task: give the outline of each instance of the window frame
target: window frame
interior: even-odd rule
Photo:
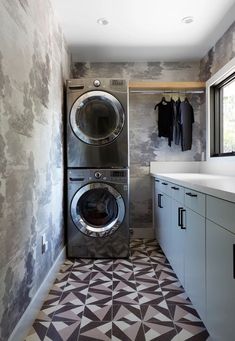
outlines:
[[[223,115],[221,115],[222,109],[222,104],[223,104],[221,99],[223,86],[224,86],[235,80],[235,58],[234,58],[228,63],[220,70],[206,82],[207,104],[207,159],[216,159],[225,157],[229,159],[230,158],[234,160],[235,151],[227,153],[221,152],[221,148],[223,143]]]

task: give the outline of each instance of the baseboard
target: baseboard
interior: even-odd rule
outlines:
[[[155,238],[154,232],[152,228],[151,227],[149,228],[133,228],[133,232],[131,236],[131,239],[139,238],[142,239],[142,238],[145,239],[150,239]]]
[[[27,335],[27,334],[35,319],[44,301],[47,296],[50,289],[55,279],[57,273],[61,265],[64,261],[66,257],[66,246],[61,251],[52,267],[41,285],[37,291],[31,302],[27,308],[23,315],[14,329],[8,341],[23,341]]]

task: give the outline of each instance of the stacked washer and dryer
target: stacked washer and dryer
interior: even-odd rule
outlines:
[[[72,79],[67,81],[67,180],[68,198],[67,231],[68,257],[99,258],[124,258],[129,256],[129,163],[128,140],[128,91],[127,82],[122,79]]]

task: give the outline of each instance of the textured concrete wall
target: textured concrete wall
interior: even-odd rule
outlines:
[[[10,334],[27,307],[55,260],[64,245],[63,216],[62,212],[63,192],[63,160],[62,145],[63,127],[62,123],[63,107],[63,87],[64,79],[69,77],[69,56],[66,48],[61,30],[55,19],[49,0],[32,1],[28,0],[1,0],[0,5],[0,121],[0,299],[0,340],[7,340]],[[47,254],[41,255],[41,235],[45,232],[49,244]]]
[[[149,174],[149,165],[150,161],[190,161],[201,160],[201,156],[205,149],[205,95],[189,95],[188,97],[193,106],[195,114],[195,122],[193,128],[193,141],[192,150],[186,152],[182,152],[179,146],[172,145],[172,147],[168,146],[167,138],[158,138],[157,115],[154,109],[155,104],[161,100],[162,95],[151,95],[130,93],[130,127],[129,131],[130,135],[130,171],[131,177],[130,210],[131,227],[135,228],[152,227],[152,204],[151,181]],[[197,81],[199,78],[199,63],[189,63],[185,62],[177,63],[116,63],[80,63],[74,62],[72,68],[72,74],[74,78],[87,77],[95,78],[98,77],[122,78],[134,80],[179,81]]]
[[[220,39],[217,42],[208,52],[201,61],[200,66],[200,80],[206,81],[212,76],[235,56],[235,20],[233,23]]]

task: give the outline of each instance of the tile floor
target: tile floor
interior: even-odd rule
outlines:
[[[187,340],[196,341],[202,341],[207,340],[208,334],[203,324],[172,269],[164,254],[155,240],[133,239],[131,243],[131,254],[128,260],[118,259],[92,260],[86,259],[68,260],[63,264],[51,289],[26,339],[28,341],[45,340],[62,341],[95,341],[99,340],[126,341],[145,341],[155,340],[166,341],[170,340],[179,341]]]

